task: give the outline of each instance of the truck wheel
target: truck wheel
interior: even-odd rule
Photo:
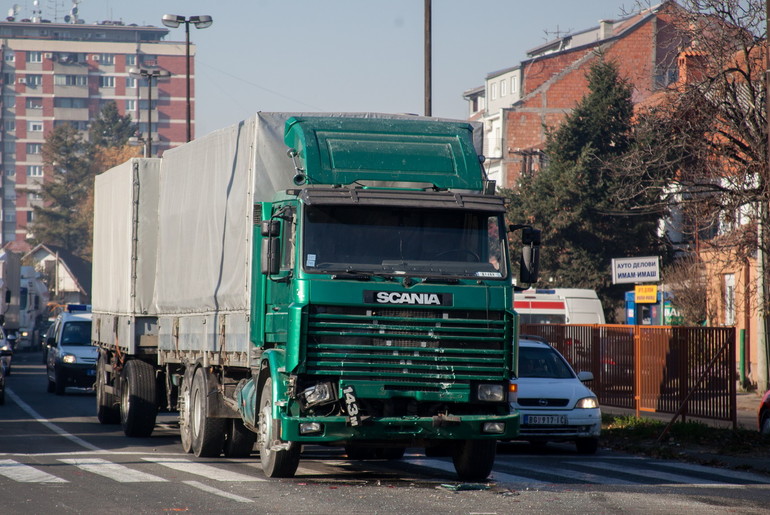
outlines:
[[[496,455],[496,448],[497,442],[493,439],[487,440],[466,440],[459,442],[453,453],[453,462],[458,476],[461,481],[483,481],[487,479],[493,467]]]
[[[248,457],[253,449],[255,444],[257,435],[246,427],[241,419],[225,419],[227,428],[225,435],[225,440],[223,448],[224,456],[232,458],[239,458]]]
[[[192,450],[196,457],[218,457],[223,450],[226,419],[207,417],[206,415],[210,392],[204,370],[200,367],[195,373],[190,394],[190,402]]]
[[[154,428],[157,414],[155,372],[151,364],[135,359],[126,363],[120,376],[121,386],[120,421],[125,435],[131,437],[146,437],[150,435]]]
[[[54,373],[55,377],[54,393],[57,395],[64,395],[66,386],[66,377],[64,373],[60,371],[55,369]]]
[[[183,376],[180,388],[178,401],[179,413],[179,423],[182,448],[187,453],[192,452],[191,405],[191,400],[190,395],[192,374],[186,372]]]
[[[267,378],[260,395],[259,408],[259,420],[258,424],[259,434],[259,445],[260,459],[265,476],[272,478],[277,477],[289,478],[294,476],[299,463],[301,446],[294,442],[284,442],[280,440],[280,422],[274,419],[272,415],[273,404],[272,399],[272,378]]]
[[[103,360],[105,356],[100,354],[97,363],[96,398],[97,418],[101,424],[117,424],[121,421],[117,398],[113,394],[109,394],[104,391],[107,381],[106,365]]]

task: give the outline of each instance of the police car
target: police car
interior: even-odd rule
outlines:
[[[57,316],[55,320],[46,343],[48,350],[46,363],[48,387],[47,392],[63,395],[67,387],[75,387],[92,388],[95,382],[97,353],[97,348],[91,344],[91,323],[92,318],[90,306],[79,304],[69,304],[64,311]]]

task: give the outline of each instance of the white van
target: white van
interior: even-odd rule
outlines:
[[[545,323],[564,324],[605,324],[604,312],[600,301],[595,291],[588,289],[557,288],[553,289],[532,289],[514,293],[514,309],[520,315],[522,324],[541,324]]]

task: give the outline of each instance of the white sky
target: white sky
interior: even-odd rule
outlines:
[[[211,14],[215,24],[204,30],[191,29],[191,41],[196,44],[197,136],[244,119],[259,111],[370,111],[424,114],[424,0],[80,0],[79,17],[89,23],[106,20],[161,26],[162,14],[194,15]],[[483,83],[487,73],[519,64],[527,50],[554,38],[556,32],[578,31],[597,26],[600,19],[614,19],[635,6],[634,0],[433,0],[433,79],[433,116],[464,118],[468,109],[461,93]],[[72,0],[39,0],[44,18],[59,22],[72,6]],[[31,17],[33,0],[2,0],[0,8],[8,10],[14,3],[20,5],[19,17]],[[184,27],[172,30],[167,40],[184,41]]]

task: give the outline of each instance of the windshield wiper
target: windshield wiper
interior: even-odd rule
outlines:
[[[360,271],[350,269],[352,270],[346,270],[342,272],[335,273],[331,275],[331,279],[338,279],[359,280],[366,281],[370,280],[373,275],[371,272]]]
[[[422,283],[448,284],[459,284],[459,279],[454,277],[432,276],[424,277]]]

